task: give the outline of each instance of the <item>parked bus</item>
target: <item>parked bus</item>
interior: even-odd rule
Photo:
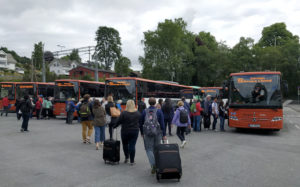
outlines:
[[[246,73],[233,73],[230,75],[229,86],[229,126],[239,128],[253,128],[270,129],[279,130],[283,128],[283,109],[282,104],[281,81],[281,72],[248,72]]]
[[[11,111],[15,111],[15,105],[14,107],[16,98],[15,95],[15,83],[13,82],[1,82],[0,85],[0,110],[3,110],[3,106],[2,99],[7,96],[8,96],[9,102],[11,106],[9,110]]]
[[[15,105],[16,99],[21,99],[26,95],[28,95],[35,100],[36,100],[37,96],[39,95],[43,95],[43,97],[53,97],[54,95],[54,83],[33,82],[2,82],[1,84],[0,82],[1,87],[0,96],[1,94],[0,108],[2,108],[2,98],[7,95],[8,95],[9,100],[11,105],[10,110],[11,111],[15,112]]]
[[[106,95],[112,95],[115,101],[118,100],[122,100],[122,106],[126,105],[127,100],[131,99],[135,101],[136,105],[138,104],[138,101],[144,98],[144,101],[148,107],[148,100],[150,97],[154,97],[158,99],[160,98],[164,99],[170,97],[173,103],[177,102],[182,96],[189,95],[189,97],[192,93],[192,87],[188,86],[170,83],[163,81],[157,81],[145,79],[134,77],[117,77],[113,78],[106,78]]]
[[[63,80],[56,80],[55,83],[54,104],[54,115],[57,116],[66,116],[66,114],[65,107],[66,109],[65,103],[69,97],[70,98],[74,101],[75,104],[79,102],[82,97],[86,94],[88,94],[93,98],[101,99],[104,97],[105,89],[105,83],[103,82],[88,81],[80,80],[65,79]],[[75,116],[77,115],[76,113]]]
[[[219,97],[222,89],[222,87],[201,87],[200,89],[202,93],[202,95],[204,98],[208,95],[211,95],[212,99],[216,98],[214,97]]]

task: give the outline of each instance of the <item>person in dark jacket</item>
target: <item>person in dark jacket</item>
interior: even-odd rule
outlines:
[[[146,105],[144,101],[144,99],[140,99],[138,102],[138,111],[142,114],[145,109],[146,109]]]
[[[110,116],[111,116],[111,122],[108,124],[109,128],[110,139],[114,138],[113,137],[113,128],[115,125],[118,119],[117,117],[112,117],[111,115],[110,108],[115,107],[116,107],[115,103],[113,102],[113,98],[112,96],[108,96],[107,100],[108,102],[105,106],[106,114]]]
[[[90,96],[89,94],[85,94],[81,103],[78,107],[79,107],[79,114],[81,119],[82,129],[82,133],[83,143],[86,144],[86,143],[91,144],[90,139],[91,136],[93,131],[92,120],[93,120],[92,115],[92,105],[90,101],[89,102]],[[86,132],[87,130],[88,127],[88,132]],[[89,107],[84,107],[87,106]]]
[[[20,110],[21,98],[17,98],[16,101],[15,105],[16,109],[16,111],[17,119],[20,120],[22,116],[22,112]]]
[[[122,125],[121,132],[121,136],[124,154],[125,155],[125,159],[124,163],[128,163],[129,157],[130,159],[130,164],[133,165],[135,164],[134,157],[135,159],[135,148],[138,137],[139,131],[139,121],[141,114],[136,110],[134,101],[132,100],[128,100],[126,104],[126,109],[121,114],[114,128],[119,127],[117,126]]]
[[[95,100],[94,102],[92,112],[93,110],[93,120],[92,125],[94,126],[95,132],[95,136],[96,150],[98,150],[101,145],[102,148],[105,138],[105,131],[106,117],[105,119],[106,114],[105,110],[101,105],[100,101],[99,100]]]
[[[20,109],[22,113],[23,123],[22,121],[22,126],[20,131],[23,132],[29,132],[28,127],[29,120],[31,111],[33,107],[32,104],[31,100],[28,95],[25,95],[24,98],[25,99],[21,101],[20,105]]]
[[[144,110],[140,121],[140,128],[141,134],[144,140],[144,144],[147,156],[152,169],[151,172],[153,174],[155,173],[156,169],[155,161],[154,152],[155,147],[159,144],[162,139],[165,140],[166,140],[165,128],[164,122],[164,118],[163,114],[161,110],[156,108],[155,106],[156,102],[156,99],[152,97],[148,99],[150,100],[149,101],[150,106],[149,108]],[[160,126],[160,132],[155,136],[150,136],[144,135],[143,128],[143,126],[145,122],[146,114],[146,110],[152,110],[152,111],[156,110],[156,114],[158,122]]]
[[[172,131],[171,133],[172,127],[171,125],[174,114],[174,109],[171,102],[171,99],[167,98],[165,101],[165,102],[162,107],[162,111],[164,115],[165,130],[166,132],[168,126],[168,131],[170,136],[172,136]]]
[[[211,95],[207,95],[204,103],[204,129],[207,130],[210,128],[211,120],[210,121],[211,113],[210,109],[211,107]]]
[[[66,101],[66,110],[67,114],[66,121],[67,124],[72,124],[74,114],[76,106],[75,105],[71,98],[67,98],[69,99]]]

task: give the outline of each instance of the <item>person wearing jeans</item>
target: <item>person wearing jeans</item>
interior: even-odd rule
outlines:
[[[155,108],[156,100],[155,98],[151,97],[149,100],[150,107],[144,110],[140,121],[140,128],[141,134],[144,140],[144,145],[148,159],[152,169],[151,172],[153,174],[155,173],[156,169],[155,161],[154,152],[155,147],[159,144],[162,139],[165,140],[166,140],[165,126],[164,121],[164,117],[163,112],[159,109]],[[156,136],[149,136],[146,134],[144,134],[143,127],[144,124],[146,119],[146,113],[150,111],[156,111],[157,122],[159,123],[160,129]]]
[[[22,112],[22,116],[23,120],[21,130],[21,132],[28,132],[28,126],[30,115],[31,109],[33,108],[31,100],[30,100],[28,95],[25,95],[23,101],[21,101],[20,106],[20,108]]]
[[[221,131],[225,131],[224,127],[225,115],[226,112],[225,107],[223,101],[221,101],[219,105],[219,111],[220,125],[220,129]]]
[[[121,132],[121,137],[123,148],[123,150],[125,158],[124,163],[128,163],[129,158],[130,160],[130,164],[133,165],[135,164],[135,148],[139,132],[139,121],[141,114],[136,110],[134,101],[132,100],[128,100],[126,104],[126,108],[125,111],[123,111],[118,119],[114,128],[116,128],[120,125],[122,125]]]
[[[168,127],[168,132],[170,136],[172,136],[171,127],[172,120],[174,115],[174,109],[172,105],[170,97],[169,99],[168,97],[165,101],[165,102],[162,107],[162,109],[164,116],[164,122],[166,129],[165,127],[165,132],[167,129]]]
[[[195,112],[193,114],[194,119],[193,121],[193,125],[194,131],[198,131],[199,132],[201,131],[202,119],[201,113],[203,110],[201,107],[201,105],[200,100],[198,100],[195,105]]]
[[[213,102],[212,105],[212,112],[214,120],[213,123],[213,129],[211,129],[217,131],[216,126],[219,113],[217,101],[217,97],[215,97]]]
[[[75,105],[71,98],[67,98],[69,99],[66,101],[66,110],[67,114],[66,121],[67,124],[72,124],[73,119],[76,106]]]
[[[172,121],[172,124],[175,124],[177,127],[177,135],[180,140],[181,140],[181,145],[179,146],[183,149],[186,143],[185,136],[186,128],[191,126],[191,122],[190,118],[188,114],[188,112],[184,107],[184,103],[181,101],[179,101],[177,105],[178,105],[179,108],[176,111],[174,117]],[[185,110],[188,118],[187,123],[181,123],[181,121],[180,117],[181,117],[180,113]]]
[[[101,105],[99,100],[95,100],[93,106],[92,110],[93,112],[93,120],[92,125],[94,126],[95,132],[95,137],[96,149],[98,150],[101,145],[102,148],[105,138],[105,127],[106,121],[105,119],[106,113],[104,109]]]

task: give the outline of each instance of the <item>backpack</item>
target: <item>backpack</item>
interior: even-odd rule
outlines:
[[[91,113],[89,106],[89,103],[87,102],[88,103],[83,103],[80,107],[80,112],[79,110],[80,117],[88,117],[92,114]]]
[[[143,131],[145,135],[150,136],[155,136],[159,134],[160,132],[160,125],[157,118],[157,109],[147,109],[145,110],[146,114],[145,121],[143,127]]]
[[[20,104],[20,109],[22,113],[29,113],[30,112],[30,108],[28,106],[27,101],[25,101]]]
[[[193,103],[190,109],[192,113],[196,113],[197,112],[196,107],[196,103]]]
[[[188,123],[188,112],[184,109],[182,110],[180,110],[180,118],[179,119],[180,123],[184,124],[187,123]]]

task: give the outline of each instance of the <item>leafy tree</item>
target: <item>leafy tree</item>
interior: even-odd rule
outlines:
[[[104,63],[104,69],[106,70],[110,70],[113,64],[120,58],[121,54],[121,40],[119,34],[119,32],[113,28],[102,26],[101,25],[96,32],[96,37],[95,39],[97,43],[95,48],[95,52],[93,56],[94,59],[102,63]]]
[[[73,49],[71,53],[69,55],[61,57],[61,59],[69,60],[74,61],[76,61],[80,63],[81,61],[81,56],[80,58],[78,49]]]
[[[40,70],[42,69],[43,57],[43,44],[44,43],[40,42],[36,44],[34,44],[34,49],[32,57],[33,63],[34,66],[36,70]]]
[[[116,62],[114,67],[115,71],[118,75],[127,76],[129,75],[131,71],[130,66],[131,66],[131,62],[130,59],[126,58],[128,57],[123,57],[123,56],[117,61]]]

